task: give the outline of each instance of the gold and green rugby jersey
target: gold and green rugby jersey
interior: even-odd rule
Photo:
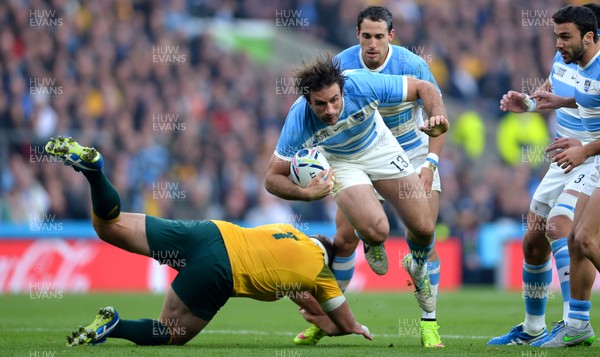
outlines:
[[[324,263],[324,251],[303,233],[289,224],[274,224],[264,225],[252,228],[244,228],[229,222],[213,220],[221,232],[230,260],[233,275],[234,287],[234,296],[251,298],[264,301],[273,301],[287,296],[293,300],[306,298],[307,291],[313,295],[325,311],[330,311],[340,306],[345,300],[333,274]]]

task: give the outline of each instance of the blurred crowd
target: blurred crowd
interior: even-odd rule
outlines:
[[[180,25],[191,19],[232,22],[241,19],[275,20],[290,10],[307,25],[297,29],[341,48],[356,44],[356,15],[367,5],[380,4],[388,7],[395,16],[395,41],[426,59],[444,94],[453,125],[440,164],[443,189],[440,208],[440,224],[447,234],[463,238],[466,247],[473,246],[478,225],[507,217],[520,223],[528,208],[530,197],[545,170],[543,157],[532,161],[522,150],[536,151],[532,145],[545,145],[552,136],[553,117],[507,116],[498,110],[499,97],[509,89],[532,92],[548,74],[555,51],[550,15],[570,2],[555,0],[459,0],[446,2],[430,0],[361,1],[357,0],[221,0],[88,1],[80,0],[9,0],[0,2],[0,222],[27,222],[33,215],[55,219],[85,219],[91,215],[88,184],[76,173],[43,154],[43,145],[51,136],[72,135],[85,145],[97,147],[105,157],[107,174],[121,194],[123,209],[182,219],[225,219],[256,224],[274,222],[332,221],[336,206],[330,198],[310,203],[284,201],[269,194],[263,189],[263,178],[285,117],[295,97],[277,94],[274,79],[283,76],[275,68],[253,62],[247,53],[227,50],[210,32],[191,31]],[[532,122],[529,133],[520,129]],[[526,141],[538,133],[536,143]]]

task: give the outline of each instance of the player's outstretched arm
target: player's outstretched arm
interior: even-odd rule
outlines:
[[[544,110],[543,106],[539,108],[537,106],[536,100],[534,100],[527,94],[511,90],[502,96],[500,103],[500,109],[503,111],[508,111],[516,113],[521,113],[529,111],[532,112],[534,111],[539,112]],[[536,90],[533,94],[540,92],[549,92],[552,88],[549,80],[547,78],[544,83],[538,88]],[[545,109],[546,111],[549,109]]]
[[[533,103],[529,97],[529,96],[524,93],[518,92],[511,90],[509,92],[503,95],[500,101],[500,109],[503,111],[508,111],[516,113],[522,113],[528,111],[528,109],[533,109]]]
[[[305,299],[294,301],[301,307],[300,311],[306,321],[317,325],[326,332],[330,336],[339,336],[351,334],[356,334],[361,335],[370,340],[372,339],[369,329],[365,326],[357,322],[351,312],[347,300],[334,310],[326,312],[319,308],[320,311],[317,311],[314,304],[318,304],[312,295],[311,296],[313,303],[310,302],[310,299]]]
[[[289,200],[294,200],[311,201],[320,199],[330,194],[333,186],[333,175],[328,175],[324,181],[323,177],[329,172],[324,170],[315,177],[305,189],[297,185],[289,178],[290,172],[290,162],[284,160],[274,155],[271,158],[265,179],[265,187],[268,192],[281,198]]]
[[[446,132],[449,128],[449,123],[447,119],[447,111],[437,87],[430,82],[409,77],[407,78],[406,99],[408,101],[413,101],[419,99],[421,99],[423,103],[423,107],[428,116],[428,118],[423,125],[419,129],[429,135],[429,136],[436,137]]]
[[[531,98],[537,100],[537,108],[539,111],[543,110],[558,109],[562,107],[573,108],[577,108],[577,104],[574,97],[562,97],[550,92],[546,91],[539,91],[531,95]]]

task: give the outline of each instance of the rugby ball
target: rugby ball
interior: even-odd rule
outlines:
[[[326,158],[315,148],[308,149],[301,149],[295,154],[290,165],[291,177],[294,183],[304,188],[308,185],[311,180],[324,170],[328,170],[330,166]],[[324,181],[327,177],[326,175],[323,177]]]

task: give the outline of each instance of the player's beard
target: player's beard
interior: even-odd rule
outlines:
[[[580,60],[583,56],[584,52],[583,43],[581,43],[580,46],[574,48],[570,51],[566,51],[568,54],[570,59],[565,59],[565,63],[568,64],[575,63]]]

